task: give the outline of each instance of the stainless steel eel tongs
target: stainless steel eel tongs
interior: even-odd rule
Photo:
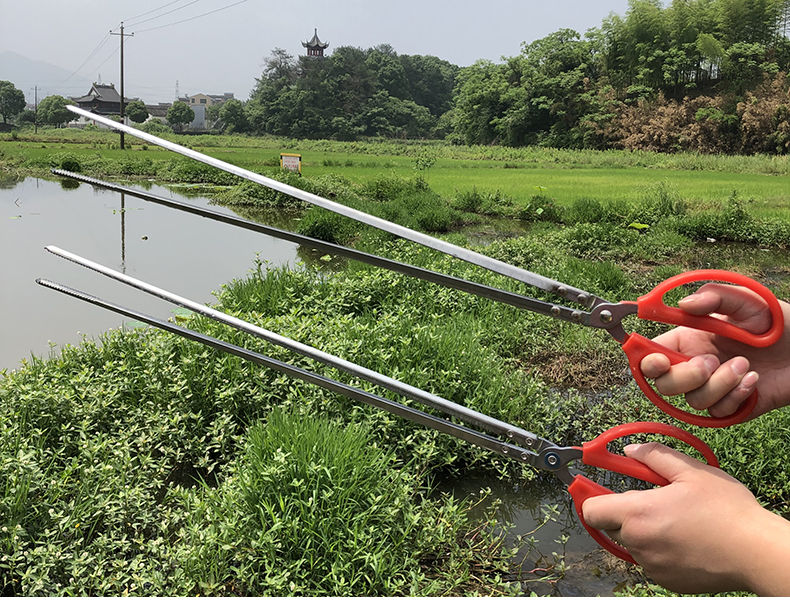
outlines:
[[[610,302],[596,295],[561,282],[366,213],[228,163],[70,105],[69,110],[85,117],[229,173],[362,223],[543,290],[566,300],[581,308],[575,308],[498,289],[413,267],[403,270],[404,265],[382,258],[357,252],[358,258],[370,263],[503,302],[564,321],[607,331],[620,345],[627,358],[630,370],[637,384],[649,400],[672,417],[696,425],[710,427],[724,427],[745,421],[756,407],[759,395],[756,390],[730,415],[723,417],[711,417],[681,409],[662,397],[647,380],[641,369],[642,358],[653,353],[665,354],[673,365],[689,360],[687,356],[674,351],[636,333],[627,333],[621,322],[631,314],[647,320],[692,327],[740,341],[751,346],[766,347],[776,343],[783,333],[784,321],[780,304],[769,289],[748,277],[728,271],[705,270],[682,273],[660,283],[653,290],[634,301]],[[698,281],[717,281],[734,284],[747,288],[762,299],[772,318],[771,326],[763,333],[755,334],[715,316],[698,316],[664,304],[663,297],[668,291]]]
[[[604,533],[587,525],[582,512],[583,502],[590,497],[613,492],[568,466],[575,461],[601,468],[659,485],[665,485],[669,482],[640,462],[610,452],[607,448],[608,443],[623,436],[638,434],[664,434],[686,443],[701,453],[709,465],[718,466],[717,459],[709,447],[698,438],[677,427],[651,422],[639,422],[618,426],[579,446],[560,446],[529,431],[489,416],[351,362],[257,326],[54,246],[47,246],[46,250],[60,257],[150,294],[363,379],[476,427],[481,430],[414,408],[233,344],[101,299],[95,296],[46,279],[36,279],[40,285],[233,355],[361,402],[375,406],[426,427],[434,429],[509,458],[552,473],[565,484],[573,499],[576,511],[582,523],[596,541],[613,554],[631,563],[637,563],[626,549],[613,541]]]

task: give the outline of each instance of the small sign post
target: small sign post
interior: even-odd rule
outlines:
[[[301,154],[285,153],[280,153],[280,165],[281,169],[292,171],[301,175],[302,171],[301,166]]]

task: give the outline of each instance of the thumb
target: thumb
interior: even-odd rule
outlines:
[[[679,302],[679,308],[694,315],[706,315],[714,313],[727,316],[731,322],[755,333],[761,333],[769,329],[771,325],[771,316],[765,301],[756,293],[744,287],[715,283],[707,283],[694,293]]]
[[[705,464],[674,449],[658,443],[653,442],[638,444],[630,444],[624,447],[624,451],[627,456],[643,463],[651,469],[671,482],[675,482],[688,472],[705,466]]]

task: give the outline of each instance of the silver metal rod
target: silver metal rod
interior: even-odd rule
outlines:
[[[537,456],[532,452],[515,445],[503,442],[497,439],[469,428],[412,408],[343,383],[272,358],[183,327],[115,304],[78,290],[44,279],[36,279],[37,284],[100,307],[146,323],[155,327],[228,353],[361,402],[366,403],[424,426],[456,437],[465,441],[516,460],[541,467]]]
[[[286,337],[163,289],[52,245],[44,247],[48,252],[140,290],[208,317],[265,340],[356,376],[387,389],[484,428],[494,433],[516,439],[521,443],[530,447],[540,443],[537,436],[525,430],[473,410],[441,397],[305,344]]]
[[[295,243],[352,259],[389,270],[516,307],[571,322],[588,326],[608,328],[608,325],[591,325],[590,320],[590,313],[528,297],[523,295],[422,268],[306,236],[294,233],[171,199],[116,184],[103,181],[80,174],[58,169],[52,169],[53,174],[73,179],[93,185],[133,196],[168,207]]]
[[[67,105],[68,110],[117,130],[123,131],[143,140],[229,173],[330,211],[468,262],[558,295],[591,308],[603,300],[587,292],[543,276],[428,235],[371,215],[267,177],[195,151],[158,137],[81,109],[72,105]]]

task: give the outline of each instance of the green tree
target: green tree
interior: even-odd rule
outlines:
[[[45,98],[39,103],[38,108],[39,122],[55,126],[59,126],[72,119],[74,116],[66,107],[68,101],[63,97],[59,95],[53,95]]]
[[[436,118],[432,116],[427,108],[418,105],[412,101],[390,96],[386,91],[381,90],[370,99],[363,110],[359,119],[365,135],[408,138],[425,137],[430,133],[436,122]]]
[[[236,99],[231,99],[223,103],[219,110],[219,117],[225,125],[226,129],[232,132],[245,132],[248,128],[247,117],[245,113],[244,107],[242,102]]]
[[[149,113],[144,103],[140,100],[132,100],[125,108],[125,114],[134,122],[139,124],[144,122],[149,117]]]
[[[479,60],[471,66],[461,69],[458,76],[453,117],[453,134],[466,144],[489,144],[498,140],[497,122],[502,118],[505,108],[505,96],[510,86],[506,78],[506,68],[487,60]]]
[[[3,124],[7,123],[8,118],[12,118],[21,113],[25,107],[25,98],[23,92],[15,87],[10,81],[0,80],[0,114],[3,118]]]
[[[400,57],[390,45],[383,44],[367,50],[350,47],[338,47],[331,55],[323,57],[300,56],[297,60],[281,49],[275,49],[265,63],[264,70],[243,110],[250,130],[256,132],[308,138],[330,137],[350,140],[363,133],[382,136],[427,136],[433,128],[437,118],[451,108],[452,92],[458,68],[433,57]]]
[[[194,111],[190,108],[188,104],[182,101],[175,101],[168,110],[166,116],[167,122],[177,131],[181,131],[183,127],[192,122],[195,117]]]
[[[404,68],[395,51],[390,45],[383,44],[375,47],[367,52],[366,65],[376,77],[376,90],[384,90],[391,96],[403,99],[409,98],[408,84]]]
[[[437,57],[428,55],[400,55],[399,59],[403,66],[409,93],[407,98],[422,106],[427,107],[432,114],[438,117],[451,109],[453,102],[453,91],[456,83],[459,67]]]

